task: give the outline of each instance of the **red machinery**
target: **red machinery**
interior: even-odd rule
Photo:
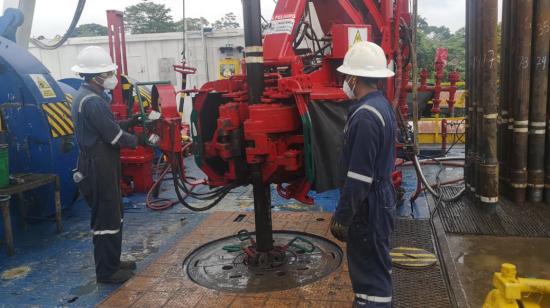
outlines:
[[[409,27],[411,19],[407,0],[284,0],[280,0],[277,5],[269,28],[264,32],[263,44],[247,44],[246,57],[247,71],[255,63],[262,65],[261,75],[250,76],[250,72],[224,80],[210,82],[204,85],[194,99],[193,134],[197,148],[196,161],[208,177],[210,186],[225,186],[237,182],[244,184],[250,183],[253,166],[260,166],[263,184],[276,183],[281,196],[312,204],[312,200],[308,195],[309,190],[315,185],[311,144],[312,127],[309,110],[313,104],[321,101],[344,105],[348,100],[341,89],[343,78],[336,71],[349,47],[358,41],[367,40],[380,44],[387,55],[388,63],[396,72],[396,77],[388,80],[384,87],[388,99],[397,105],[396,99],[405,88],[403,81],[404,69],[408,63],[410,47],[410,34]],[[250,87],[262,87],[260,98],[251,98]],[[323,35],[319,37],[315,31],[315,15]],[[394,174],[395,184],[400,184],[401,174]],[[250,30],[245,17],[245,37]],[[335,131],[332,138],[340,138],[340,131]],[[246,16],[247,3],[255,1],[243,1]],[[334,164],[338,162],[330,161],[325,164]],[[256,84],[263,77],[262,84]]]
[[[137,112],[139,107],[134,101],[133,89],[127,79],[128,74],[127,67],[125,35],[123,19],[123,13],[119,11],[111,10],[107,11],[109,46],[110,54],[112,58],[118,66],[117,75],[119,82],[117,86],[113,91],[113,100],[111,108],[116,119],[119,120],[127,119],[129,115]],[[152,149],[147,147],[139,146],[135,149],[122,149],[121,153],[122,175],[123,183],[121,183],[122,190],[124,194],[128,194],[132,192],[147,192],[153,183],[152,172],[152,165],[154,158],[154,154]]]
[[[429,76],[429,72],[427,69],[423,69],[420,73],[420,86],[418,87],[418,91],[423,92],[433,92],[434,96],[433,101],[432,113],[437,114],[441,113],[440,106],[441,101],[440,96],[441,92],[449,92],[448,109],[448,114],[453,117],[454,113],[454,106],[456,102],[455,96],[457,91],[457,83],[460,79],[460,73],[456,71],[452,71],[448,74],[449,86],[443,87],[442,82],[445,76],[444,70],[447,65],[448,55],[448,50],[445,48],[437,48],[435,55],[435,85],[430,86],[426,83]],[[412,83],[409,83],[409,78],[411,69],[411,65],[408,65],[403,76],[403,80],[407,87],[402,89],[399,100],[401,108],[401,112],[404,114],[408,114],[407,98],[408,93],[412,92]]]
[[[109,33],[109,41],[110,53],[118,67],[117,76],[120,82],[113,91],[113,100],[111,108],[117,120],[123,120],[135,114],[141,114],[144,120],[141,126],[134,128],[134,133],[149,136],[155,135],[159,138],[158,143],[150,146],[139,146],[135,149],[121,149],[122,177],[123,181],[121,185],[124,193],[138,192],[143,193],[148,192],[153,185],[153,174],[152,169],[154,157],[154,147],[172,158],[172,154],[177,153],[178,160],[183,151],[182,134],[183,127],[178,109],[175,88],[167,82],[161,82],[143,83],[130,81],[127,75],[126,46],[123,18],[123,12],[108,10],[107,14]],[[183,64],[174,66],[175,71],[182,74],[182,82],[185,83],[186,75],[195,73],[195,69],[187,67]],[[153,111],[160,113],[159,119],[147,119],[146,114]],[[150,90],[145,88],[150,86]]]

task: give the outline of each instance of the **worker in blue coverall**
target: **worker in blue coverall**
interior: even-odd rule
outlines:
[[[350,99],[357,102],[350,108],[344,132],[344,140],[342,152],[342,170],[345,175],[338,205],[331,221],[331,232],[338,240],[347,242],[347,254],[350,276],[355,296],[354,307],[392,307],[392,291],[390,245],[396,199],[390,175],[394,172],[396,119],[392,107],[382,92],[377,89],[377,84],[384,79],[394,76],[394,72],[387,68],[387,61],[382,48],[372,42],[362,42],[354,45],[347,53],[343,65],[337,70],[345,75],[344,91]]]
[[[79,53],[76,65],[71,69],[85,79],[73,102],[72,114],[79,151],[78,164],[73,177],[81,193],[91,209],[91,227],[93,235],[94,255],[97,283],[122,283],[133,276],[133,271],[136,267],[136,263],[132,261],[121,261],[122,226],[123,222],[123,209],[121,193],[119,183],[121,175],[120,156],[120,147],[126,147],[135,148],[138,143],[138,138],[124,130],[138,124],[138,118],[119,123],[116,122],[110,108],[110,99],[104,91],[114,89],[118,82],[115,72],[117,68],[110,56],[103,48],[96,46],[91,46],[84,49]]]

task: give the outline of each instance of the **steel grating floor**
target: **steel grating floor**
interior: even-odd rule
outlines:
[[[452,307],[442,271],[439,262],[435,265],[427,269],[419,270],[405,270],[394,267],[392,276],[394,285],[394,308],[424,307],[428,308],[430,307],[439,308]],[[420,248],[435,253],[434,245],[431,228],[429,220],[396,219],[395,230],[392,240],[392,247],[411,247]]]
[[[438,210],[438,214],[447,233],[481,235],[505,236],[528,237],[550,237],[550,207],[540,204],[527,204],[524,206],[518,206],[507,200],[502,200],[495,208],[489,209],[483,209],[464,197],[457,201],[448,203],[442,203]],[[444,195],[449,196],[458,192],[459,187],[446,187],[442,189]]]

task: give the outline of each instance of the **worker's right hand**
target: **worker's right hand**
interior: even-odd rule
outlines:
[[[141,114],[136,114],[131,117],[129,121],[129,127],[133,127],[137,126],[141,124],[143,120],[143,118]]]
[[[349,226],[340,223],[335,220],[334,216],[333,216],[330,223],[330,230],[333,236],[340,241],[345,242],[347,242],[349,229]]]

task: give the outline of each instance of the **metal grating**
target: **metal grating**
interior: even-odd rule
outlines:
[[[502,200],[496,207],[489,209],[478,206],[468,199],[464,197],[457,201],[448,203],[442,203],[439,207],[438,213],[440,218],[447,233],[501,236],[532,237],[550,237],[550,207],[540,204],[527,204],[523,206],[516,205],[506,200]],[[443,194],[449,196],[457,192],[460,189],[456,187],[446,187],[442,189]]]
[[[452,307],[450,300],[449,295],[439,262],[435,266],[421,270],[405,270],[394,267],[392,276],[394,287],[394,308],[429,307],[439,308]],[[395,223],[395,231],[392,238],[392,247],[406,246],[420,248],[435,253],[430,223],[428,220],[397,219]]]

